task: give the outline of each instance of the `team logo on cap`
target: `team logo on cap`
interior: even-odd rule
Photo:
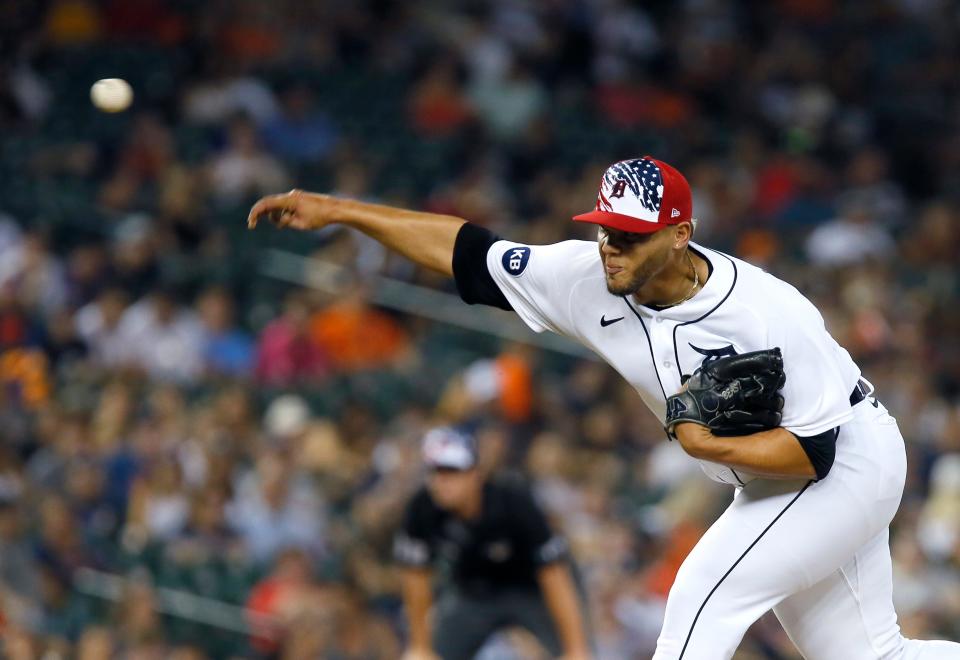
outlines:
[[[619,162],[609,167],[604,175],[598,197],[597,209],[609,212],[625,213],[649,222],[658,222],[664,189],[660,168],[651,159],[641,158]],[[623,199],[623,202],[615,203],[610,200]],[[632,195],[625,195],[628,188]]]

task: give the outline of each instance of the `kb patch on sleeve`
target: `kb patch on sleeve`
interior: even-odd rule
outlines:
[[[518,276],[522,274],[526,267],[529,260],[531,248],[524,246],[509,249],[502,257],[502,264],[505,271],[514,276]]]

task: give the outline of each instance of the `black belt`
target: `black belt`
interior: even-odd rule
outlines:
[[[850,395],[849,400],[851,407],[852,407],[863,401],[870,393],[869,384],[861,378]]]

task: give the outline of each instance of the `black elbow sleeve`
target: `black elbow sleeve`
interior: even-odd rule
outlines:
[[[836,451],[836,442],[839,432],[839,426],[814,436],[805,437],[795,436],[803,448],[815,470],[818,481],[826,477],[834,463]]]
[[[512,307],[490,274],[486,260],[488,251],[493,244],[502,239],[488,230],[467,222],[459,230],[455,243],[452,264],[455,282],[461,298],[468,304],[483,304],[510,311]]]

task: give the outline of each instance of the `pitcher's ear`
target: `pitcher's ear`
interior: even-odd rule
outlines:
[[[675,248],[679,249],[683,247],[692,239],[693,231],[693,225],[689,222],[683,222],[676,224],[674,229],[675,243]]]

